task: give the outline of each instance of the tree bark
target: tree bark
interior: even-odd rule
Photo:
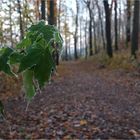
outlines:
[[[87,23],[87,19],[86,17],[85,26],[85,59],[87,59],[88,54],[88,50],[87,47],[88,49],[87,44],[87,25],[88,27]]]
[[[20,0],[17,0],[18,6],[19,17],[20,27],[20,39],[21,41],[24,37],[24,33],[23,29],[22,18],[21,13],[22,15],[21,10],[21,5]]]
[[[115,5],[114,9],[115,13],[115,17],[114,22],[115,22],[114,27],[115,25],[115,49],[117,52],[118,48],[118,30],[117,17],[117,0],[114,1]]]
[[[131,55],[135,57],[133,58],[136,58],[136,52],[138,49],[138,42],[139,28],[139,19],[140,5],[140,1],[139,0],[135,0],[134,5],[134,14],[133,23],[132,38],[131,51]]]
[[[131,22],[131,0],[127,0],[127,19],[126,32],[126,46],[127,48],[129,44],[131,39],[131,32],[130,34],[131,28],[130,26]]]
[[[103,45],[104,50],[106,47],[104,35],[103,23],[101,14],[101,10],[99,6],[98,1],[96,0],[95,3],[96,1],[96,5],[98,9],[98,14],[100,22],[101,29],[101,33]]]
[[[61,15],[60,17],[61,11],[61,5],[62,1],[60,0],[59,1],[59,7],[58,11],[59,9],[58,16],[58,28],[60,31],[60,27],[61,21],[60,19]]]
[[[111,24],[110,11],[109,7],[108,0],[103,0],[105,11],[106,25],[106,33],[107,47],[107,53],[109,57],[113,57],[112,47],[111,34]]]
[[[89,19],[90,17],[89,22],[89,55],[92,56],[93,54],[92,39],[93,41],[92,36],[92,15],[90,7],[89,8],[89,16],[90,14]]]
[[[48,0],[48,4],[47,2],[48,6],[48,23],[51,25],[57,25],[57,21],[56,16],[57,9],[56,4],[56,0]]]
[[[45,20],[46,19],[45,16],[46,12],[45,11],[45,0],[41,0],[41,19]]]
[[[78,59],[77,48],[77,43],[78,39],[77,35],[78,31],[78,17],[79,9],[79,5],[78,0],[76,0],[76,13],[75,26],[74,40],[74,52],[75,60]]]

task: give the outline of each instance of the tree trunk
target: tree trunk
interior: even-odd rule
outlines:
[[[131,51],[132,57],[133,55],[135,59],[136,57],[136,52],[138,49],[138,41],[139,27],[139,15],[140,9],[139,11],[140,7],[139,9],[140,3],[140,1],[139,0],[135,0],[134,5],[134,14],[133,23],[132,38]]]
[[[92,17],[91,13],[92,14],[89,6],[89,16],[90,14],[89,19],[90,17],[89,22],[89,55],[92,56],[93,54],[92,40]]]
[[[48,4],[47,2],[48,8],[48,23],[51,25],[56,25],[57,23],[56,15],[57,9],[56,4],[56,0],[48,0]]]
[[[78,17],[79,9],[79,5],[78,0],[76,0],[76,11],[77,9],[76,14],[75,24],[75,28],[74,41],[74,52],[75,60],[78,59],[77,48],[77,43],[78,39],[77,35],[78,31]]]
[[[24,37],[24,33],[23,29],[22,18],[21,13],[22,15],[21,10],[21,5],[20,0],[17,0],[18,6],[19,17],[20,27],[20,39],[21,41]]]
[[[85,25],[85,58],[86,60],[88,55],[87,42],[87,25],[88,27],[87,23],[87,19],[86,18]]]
[[[41,0],[41,19],[45,20],[46,19],[45,16],[45,12],[46,14],[45,9],[45,0]]]
[[[114,9],[115,13],[115,20],[114,18],[115,24],[114,23],[115,28],[115,49],[117,52],[118,48],[118,31],[117,18],[117,0],[114,1],[115,5]]]
[[[9,10],[10,22],[10,35],[11,47],[13,47],[13,40],[12,35],[13,37],[12,24],[12,12],[11,1],[9,7],[10,9]]]
[[[80,18],[80,57],[82,54],[82,18]]]
[[[113,57],[112,47],[111,36],[111,24],[110,11],[109,7],[108,0],[103,0],[105,11],[106,25],[106,33],[107,47],[107,53],[109,57]]]
[[[69,45],[68,46],[69,51],[68,55],[69,57],[68,58],[70,61],[71,57],[71,43],[70,45],[71,41],[71,37],[69,35],[68,42]]]
[[[126,47],[128,47],[130,42],[131,36],[131,32],[130,34],[131,28],[130,29],[131,19],[131,0],[127,0],[127,19],[126,32]]]
[[[59,0],[59,7],[58,11],[59,9],[58,16],[58,28],[60,31],[60,26],[61,20],[60,19],[61,15],[60,17],[61,11],[61,2],[63,1]]]
[[[57,23],[56,15],[57,9],[56,4],[56,0],[48,0],[48,4],[47,2],[48,6],[48,24],[53,25],[55,25],[56,27]],[[58,45],[57,43],[55,46],[54,42],[52,46],[55,48],[54,54],[53,57],[54,55],[54,60],[57,66],[58,64],[59,66],[59,53],[57,49]]]
[[[96,0],[95,3],[96,1],[96,5],[98,9],[98,14],[100,22],[101,29],[101,33],[103,45],[104,50],[106,47],[104,35],[103,22],[101,14],[101,10],[99,6],[98,1]]]
[[[96,25],[94,17],[93,18],[93,28],[94,40],[94,46],[95,54],[99,53],[98,52],[97,47],[96,37],[97,39],[96,34]]]

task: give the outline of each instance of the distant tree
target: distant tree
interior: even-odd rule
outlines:
[[[127,17],[126,30],[126,47],[128,47],[129,42],[130,44],[131,34],[131,25],[130,27],[131,23],[131,0],[127,0],[127,14],[126,12]]]
[[[39,7],[40,3],[40,0],[36,0],[35,3],[35,15],[36,21],[40,20],[41,18]],[[45,1],[41,1],[42,5],[44,5],[42,8],[45,6],[45,4],[44,6]],[[41,9],[44,10],[42,12],[45,10]],[[44,13],[44,15],[45,15],[45,14]]]
[[[65,15],[64,28],[63,26],[64,31],[64,35],[65,45],[65,59],[67,62],[68,58],[68,43],[67,39],[68,35],[68,30],[67,17],[67,10],[65,10],[66,14]],[[67,9],[66,7],[65,9]]]
[[[134,12],[133,23],[132,38],[131,51],[131,55],[135,57],[133,58],[136,58],[136,52],[138,49],[138,42],[139,28],[139,18],[140,14],[139,16],[140,10],[140,1],[139,0],[135,0],[134,3]]]
[[[48,24],[53,25],[57,26],[55,25],[57,25],[57,17],[56,19],[57,11],[57,5],[56,7],[57,0],[47,0],[48,10]],[[52,47],[56,48],[55,49],[54,54],[53,52],[53,57],[55,61],[56,65],[59,65],[59,52],[57,50],[58,44],[53,44],[52,42]]]
[[[75,59],[78,59],[77,48],[77,44],[78,36],[77,38],[78,28],[78,18],[79,14],[78,16],[79,10],[79,4],[78,0],[76,0],[76,12],[75,23],[75,27],[74,40],[74,53]]]
[[[82,15],[79,19],[80,21],[79,25],[80,35],[80,39],[79,37],[80,43],[80,51],[79,55],[81,56],[82,50],[82,45],[83,47],[82,42],[83,39],[82,34],[82,26],[83,22],[83,18]]]
[[[107,53],[109,57],[113,57],[112,45],[111,36],[111,23],[110,10],[108,2],[108,0],[103,0],[105,11],[106,25],[106,33],[107,47]]]
[[[83,0],[87,7],[89,14],[89,55],[92,56],[93,54],[93,48],[92,41],[93,43],[92,29],[92,19],[93,21],[92,16],[92,10],[91,5],[92,1],[90,0]]]
[[[100,48],[97,48],[97,37],[96,33],[97,27],[95,19],[95,14],[93,12],[92,17],[93,26],[92,24],[93,29],[94,41],[94,46],[95,54],[97,54],[98,50],[96,50]],[[98,28],[99,30],[99,27]]]
[[[61,18],[60,20],[61,14],[61,12],[62,0],[59,0],[58,11],[58,28],[60,31]]]
[[[23,24],[22,19],[21,5],[21,4],[20,0],[17,0],[18,6],[19,20],[20,25],[19,23],[20,29],[20,40],[22,40],[24,36]]]
[[[87,19],[86,17],[85,22],[84,32],[85,44],[85,59],[87,59],[88,55],[88,48],[87,45],[88,47],[87,42],[87,32],[88,24]]]
[[[114,23],[115,28],[114,26],[115,30],[115,50],[118,50],[118,26],[117,22],[118,24],[117,19],[117,0],[115,0],[114,3],[115,4],[114,9],[115,13],[114,20],[115,25]]]
[[[100,22],[100,27],[101,25],[100,29],[101,27],[101,33],[103,45],[104,50],[106,47],[104,35],[103,21],[101,10],[101,9],[98,3],[98,0],[95,0],[95,4],[96,4],[98,10],[98,14]]]
[[[28,26],[31,24],[33,24],[34,21],[33,20],[30,14],[30,10],[29,6],[30,8],[28,1],[29,0],[24,0],[23,5],[22,11],[23,17],[22,16],[23,21],[22,19],[24,32],[27,31]],[[39,21],[40,17],[40,15],[35,14],[35,21]],[[36,6],[37,5],[35,4],[35,7],[36,11],[35,9],[36,13],[37,13],[39,9],[39,5]],[[37,0],[36,4],[37,3],[38,2],[41,0]],[[38,10],[37,7],[37,6],[38,6]]]
[[[3,21],[0,20],[0,44],[2,47],[3,41]]]
[[[56,15],[57,13],[56,0],[47,0],[48,10],[48,23],[51,25],[56,25],[57,23]]]
[[[41,0],[41,19],[45,20],[46,19],[45,14],[46,14],[45,9],[45,0]]]

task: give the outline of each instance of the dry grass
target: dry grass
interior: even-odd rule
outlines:
[[[136,60],[133,59],[130,55],[130,51],[128,50],[121,50],[123,51],[116,52],[113,54],[113,58],[109,58],[105,52],[103,52],[93,57],[93,61],[96,63],[101,64],[99,65],[104,65],[106,67],[110,69],[118,69],[133,70],[133,69],[138,67],[140,66],[139,59],[139,58]]]

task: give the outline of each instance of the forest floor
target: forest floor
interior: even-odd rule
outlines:
[[[53,78],[53,82],[49,84],[43,89],[41,94],[37,94],[31,102],[27,111],[25,111],[27,103],[23,98],[10,98],[4,102],[7,120],[0,122],[0,138],[9,139],[17,139],[21,138],[26,139],[35,139],[39,138],[54,139],[109,139],[140,139],[140,74],[136,71],[127,71],[123,69],[109,69],[103,66],[98,65],[94,64],[90,61],[72,61],[70,62],[62,62],[58,68],[58,75]]]

